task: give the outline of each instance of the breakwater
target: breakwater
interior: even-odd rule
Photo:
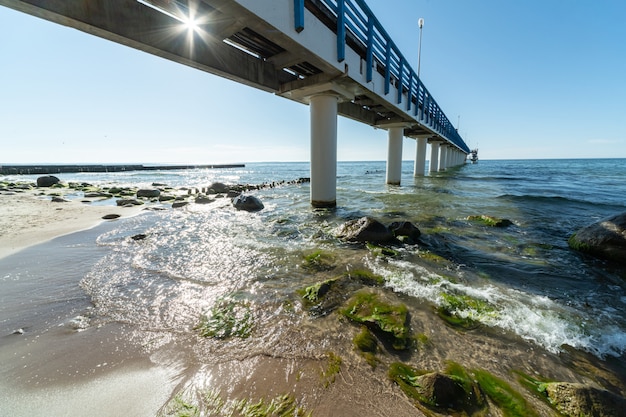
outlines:
[[[44,174],[67,173],[94,172],[102,173],[111,172],[144,171],[201,169],[211,168],[213,169],[228,168],[240,168],[245,167],[245,164],[228,164],[206,165],[164,165],[120,164],[104,165],[92,164],[76,165],[68,164],[66,165],[0,165],[0,174],[5,175],[23,175]]]

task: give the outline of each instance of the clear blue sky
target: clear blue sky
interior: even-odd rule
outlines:
[[[309,160],[309,107],[0,6],[0,163],[114,163],[137,162],[172,163],[212,163]],[[418,18],[424,17],[421,75],[424,82],[455,126],[460,117],[460,133],[471,147],[478,147],[482,159],[626,157],[626,0],[539,0],[517,1],[487,0],[366,0],[413,67],[417,67]],[[338,137],[338,160],[386,160],[387,133],[340,117]],[[414,159],[415,142],[407,138],[404,143],[404,159]]]

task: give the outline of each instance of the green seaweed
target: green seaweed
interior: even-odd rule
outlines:
[[[417,389],[418,385],[418,377],[425,374],[426,372],[417,370],[409,366],[399,362],[391,363],[388,373],[389,378],[398,385],[407,397],[425,404],[430,404],[430,401],[419,393]]]
[[[346,317],[354,322],[368,326],[371,330],[390,340],[392,347],[396,350],[405,350],[411,346],[410,330],[408,324],[408,308],[403,304],[391,304],[383,301],[377,294],[367,291],[360,291],[353,296],[347,303],[346,307],[340,311]]]
[[[318,303],[328,292],[331,288],[339,279],[335,278],[334,279],[330,279],[317,283],[298,291],[299,293],[306,302],[313,304]]]
[[[502,412],[504,417],[534,417],[539,415],[532,409],[525,399],[506,382],[498,378],[484,370],[474,370],[473,373],[475,379],[478,383],[483,393],[489,397],[493,402]]]
[[[198,405],[192,404],[184,399],[181,393],[178,393],[173,399],[169,401],[161,413],[159,413],[160,416],[169,417],[196,417],[200,416],[200,409]]]
[[[310,417],[311,413],[297,404],[296,399],[292,396],[288,394],[278,395],[272,398],[263,397],[256,400],[246,398],[242,399],[225,400],[217,391],[209,390],[202,396],[197,404],[193,404],[183,399],[183,395],[181,391],[171,400],[170,400],[157,416],[161,417],[197,417],[201,415],[219,416],[260,417]]]
[[[455,386],[456,395],[448,392],[448,397],[443,405],[435,396],[437,391],[432,391],[422,384],[427,383],[422,377],[430,372],[416,369],[402,363],[393,363],[388,372],[389,378],[396,383],[409,398],[416,401],[415,405],[423,411],[427,412],[420,405],[440,411],[445,409],[447,414],[462,416],[483,415],[480,411],[485,408],[486,404],[477,385],[469,375],[465,369],[456,363],[450,362],[445,374]],[[455,395],[451,399],[449,395]]]
[[[321,375],[324,386],[326,389],[331,384],[335,382],[336,376],[340,372],[342,363],[341,357],[332,352],[328,351],[326,355],[327,359],[326,367],[322,370]]]
[[[587,252],[589,253],[593,251],[593,248],[589,245],[577,239],[577,235],[575,232],[568,240],[568,245],[571,249],[576,250],[582,252]]]
[[[353,342],[356,348],[361,355],[372,368],[376,368],[379,361],[376,357],[378,350],[378,343],[375,337],[369,330],[366,326],[362,326],[361,331],[354,337]]]
[[[395,257],[399,256],[399,252],[395,250],[388,247],[381,246],[373,244],[368,242],[366,246],[374,256],[379,257]]]
[[[487,317],[497,317],[498,313],[497,309],[491,304],[486,301],[464,295],[445,293],[441,293],[442,304],[437,309],[438,316],[454,327],[457,327],[470,330],[479,326],[479,319]],[[463,317],[458,313],[464,312]]]
[[[420,259],[434,263],[439,264],[448,264],[451,262],[450,261],[443,257],[439,255],[429,251],[425,251],[421,250],[416,254],[420,257]]]
[[[303,266],[304,269],[313,272],[318,272],[327,271],[331,270],[335,268],[334,261],[335,263],[335,257],[331,254],[325,252],[321,250],[317,250],[309,254],[304,255]]]
[[[382,276],[365,269],[357,269],[345,272],[344,275],[349,278],[360,281],[362,284],[370,286],[379,286],[385,284],[385,278]]]
[[[234,409],[242,417],[294,417],[309,416],[312,414],[306,412],[306,410],[298,406],[294,398],[287,394],[283,394],[270,399],[262,398],[255,402],[248,400],[241,400],[236,403]]]
[[[471,216],[468,216],[467,221],[475,222],[489,227],[498,227],[500,228],[507,227],[513,224],[513,222],[507,219],[504,219],[491,216],[483,215],[475,215]]]
[[[200,335],[204,337],[211,337],[221,339],[232,337],[246,338],[250,336],[253,328],[253,319],[250,304],[243,302],[239,302],[227,299],[221,299],[211,309],[209,313],[201,317],[200,322],[195,328],[200,331]]]

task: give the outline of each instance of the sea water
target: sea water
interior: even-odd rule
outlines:
[[[309,163],[251,163],[241,168],[143,172],[59,174],[62,180],[104,185],[128,185],[152,188],[152,184],[201,189],[213,183],[240,184],[277,183],[250,193],[261,199],[266,208],[254,214],[235,210],[226,197],[208,205],[191,204],[181,209],[166,208],[108,224],[84,234],[84,242],[75,249],[77,258],[90,245],[89,261],[75,264],[78,285],[71,290],[81,293],[80,309],[89,303],[91,325],[122,323],[135,329],[130,337],[149,351],[177,341],[204,358],[218,351],[223,355],[270,350],[287,356],[295,345],[302,356],[318,348],[297,331],[289,334],[292,344],[279,343],[297,319],[297,290],[318,280],[302,267],[305,256],[320,250],[333,256],[337,271],[365,268],[385,277],[387,287],[415,302],[435,308],[449,302],[451,296],[481,301],[457,305],[455,313],[554,354],[569,346],[602,359],[626,354],[626,278],[623,268],[570,250],[566,240],[580,228],[611,215],[626,211],[626,159],[583,160],[485,160],[414,179],[412,162],[404,162],[401,186],[385,185],[385,162],[339,162],[337,174],[337,209],[328,210],[311,209],[309,184],[283,184],[279,183],[309,176]],[[336,239],[336,229],[346,221],[368,215],[386,224],[396,221],[409,221],[421,228],[422,236],[417,244],[397,246],[395,257],[378,257],[362,245],[347,244]],[[227,349],[221,344],[194,345],[192,335],[200,317],[225,299],[236,299],[252,307],[256,325],[255,338],[230,341]],[[468,216],[487,215],[511,220],[514,224],[505,228],[487,227],[468,220]],[[39,266],[28,263],[2,274],[3,281],[17,280]],[[3,317],[4,333],[18,321]],[[52,266],[54,274],[63,274],[61,265]],[[143,240],[130,239],[136,234],[146,234]],[[72,246],[64,248],[70,259]],[[20,180],[36,177],[11,177]]]
[[[503,328],[554,352],[566,344],[601,356],[621,356],[626,350],[626,287],[622,270],[568,249],[567,238],[582,227],[600,219],[626,210],[626,159],[607,159],[603,160],[535,160],[485,161],[413,179],[411,162],[404,162],[402,186],[385,186],[385,162],[342,162],[338,164],[337,190],[337,210],[313,210],[309,204],[309,184],[275,186],[254,192],[267,207],[259,213],[237,212],[225,200],[206,206],[195,205],[185,210],[152,212],[123,222],[98,236],[95,244],[108,248],[82,280],[82,287],[98,306],[101,314],[113,320],[129,321],[153,328],[184,328],[219,298],[238,293],[253,300],[268,297],[275,291],[289,293],[302,286],[298,267],[305,252],[323,249],[363,264],[386,277],[390,288],[438,306],[448,293],[478,297],[490,305],[489,312],[457,311],[490,326]],[[287,181],[309,176],[309,163],[253,163],[241,168],[168,171],[63,174],[61,179],[103,185],[128,185],[149,187],[156,183],[177,187],[203,188],[217,181],[229,184],[257,184]],[[333,239],[335,229],[345,221],[367,215],[386,223],[409,220],[424,231],[423,244],[401,248],[401,256],[381,261]],[[509,219],[515,224],[505,229],[478,226],[466,219],[473,215],[488,215]],[[448,264],[442,270],[420,261],[419,250],[433,252],[453,262],[453,278]],[[150,237],[139,245],[127,237],[141,232]]]

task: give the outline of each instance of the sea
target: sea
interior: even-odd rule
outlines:
[[[297,321],[298,290],[341,271],[364,268],[384,277],[387,289],[428,310],[449,304],[451,298],[480,302],[459,302],[453,306],[455,315],[470,318],[486,331],[504,334],[531,349],[557,355],[572,349],[601,361],[625,359],[626,349],[626,268],[617,264],[597,259],[568,248],[567,239],[580,228],[626,210],[626,159],[544,159],[540,160],[485,160],[414,178],[412,161],[403,162],[401,186],[385,184],[385,161],[337,163],[337,207],[331,210],[311,208],[309,183],[287,183],[309,175],[309,163],[248,163],[238,168],[59,174],[62,181],[149,188],[161,183],[177,189],[201,190],[214,182],[229,184],[273,184],[250,192],[263,202],[265,209],[253,213],[235,210],[227,198],[206,205],[194,204],[174,210],[166,202],[135,217],[105,222],[96,228],[66,236],[0,260],[0,283],[46,276],[31,285],[26,293],[5,295],[0,312],[0,325],[5,335],[18,328],[42,334],[70,321],[77,328],[118,323],[129,329],[130,342],[152,352],[178,341],[197,356],[226,355],[235,358],[245,351],[271,351],[277,355],[294,355],[318,348],[289,332],[294,344],[284,344],[282,331]],[[222,345],[192,346],[199,318],[224,300],[237,300],[249,306],[255,319],[255,337]],[[378,256],[373,248],[337,240],[337,229],[347,221],[367,216],[386,224],[409,220],[423,232],[418,242],[393,246],[393,256]],[[327,253],[336,269],[317,276],[303,267],[308,254]],[[489,227],[469,218],[484,215],[511,220],[509,227]],[[24,320],[31,304],[47,311]],[[11,180],[29,180],[37,177],[13,176]],[[110,199],[91,204],[112,204]],[[82,198],[80,191],[69,198]]]

